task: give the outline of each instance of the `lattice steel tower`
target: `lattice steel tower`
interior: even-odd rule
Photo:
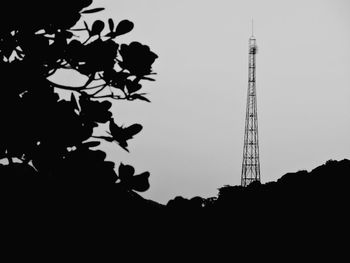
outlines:
[[[246,186],[255,181],[260,181],[260,167],[259,154],[258,131],[257,102],[256,87],[256,59],[257,49],[256,40],[253,34],[253,28],[252,30],[252,35],[249,39],[249,57],[248,80],[247,103],[246,108],[245,131],[244,136],[243,159],[242,165],[241,184],[242,186]]]

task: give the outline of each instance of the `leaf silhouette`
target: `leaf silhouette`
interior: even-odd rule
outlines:
[[[112,118],[110,121],[109,126],[110,134],[115,141],[125,150],[128,151],[127,146],[128,146],[127,141],[127,140],[132,139],[134,135],[135,135],[141,131],[143,127],[139,124],[134,124],[128,127],[124,128],[120,126],[117,125]]]
[[[113,19],[109,18],[108,21],[109,28],[112,33],[114,30],[114,23]]]
[[[89,141],[91,142],[87,142],[83,143],[84,146],[88,148],[91,147],[95,147],[101,144],[100,142],[96,141]]]
[[[132,81],[128,79],[127,78],[125,85],[126,83],[126,87],[129,93],[130,94],[135,92],[141,89],[142,87],[142,85],[134,81]]]
[[[123,165],[125,164],[121,163],[118,170],[120,180],[125,182],[126,181],[131,179],[135,172],[135,170],[132,166],[128,165]]]
[[[136,191],[140,192],[144,192],[148,190],[150,186],[148,178],[149,178],[150,174],[149,172],[145,172],[138,175],[133,176],[132,179],[131,188]]]
[[[134,25],[131,21],[127,20],[122,20],[117,26],[115,32],[114,32],[116,37],[117,36],[125,34],[129,32],[133,29]]]
[[[149,46],[140,44],[139,42],[132,42],[128,45],[121,43],[119,53],[122,60],[118,60],[118,63],[121,68],[129,71],[133,75],[140,79],[148,75],[152,74],[152,65],[158,57],[155,53],[150,50]]]
[[[100,34],[103,30],[105,25],[103,21],[99,20],[97,20],[93,23],[92,28],[90,34],[90,36],[99,35],[100,35]]]
[[[112,103],[108,101],[103,101],[101,102],[92,100],[84,93],[80,96],[79,100],[81,111],[80,115],[86,120],[90,122],[103,123],[105,123],[109,121],[112,115],[112,114],[109,110],[112,105]]]
[[[148,77],[142,77],[141,79],[145,80],[154,81],[155,81],[155,79]]]
[[[134,124],[128,127],[123,129],[123,131],[124,135],[127,140],[130,139],[132,139],[134,135],[135,135],[141,131],[143,127],[141,126],[143,125],[138,124]]]
[[[129,97],[133,100],[136,99],[145,101],[150,102],[151,102],[149,99],[140,94],[133,94]]]
[[[135,174],[135,170],[132,166],[121,163],[118,170],[118,175],[120,180],[120,184],[122,185],[125,190],[132,190],[136,191],[141,192],[147,191],[150,187],[148,177],[149,179],[150,173],[148,172],[144,172],[140,174],[136,175],[133,174]]]

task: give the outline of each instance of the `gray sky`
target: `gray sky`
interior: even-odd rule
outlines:
[[[159,57],[153,68],[158,73],[156,82],[144,83],[152,103],[138,102],[116,102],[113,110],[116,120],[127,125],[139,122],[144,126],[144,130],[130,142],[130,154],[113,144],[104,144],[110,160],[133,164],[137,172],[150,171],[151,189],[142,196],[164,203],[178,195],[190,198],[198,195],[204,197],[215,196],[218,188],[226,184],[235,185],[240,184],[248,68],[248,39],[250,35],[250,21],[253,16],[255,23],[255,33],[259,50],[257,57],[257,83],[261,176],[263,182],[275,180],[287,173],[304,169],[309,170],[331,159],[341,160],[350,156],[350,0],[250,0],[94,0],[94,6],[107,8],[102,12],[88,16],[92,19],[101,17],[105,22],[110,17],[116,21],[128,19],[135,23],[134,31],[119,38],[120,42],[138,41],[149,46]]]

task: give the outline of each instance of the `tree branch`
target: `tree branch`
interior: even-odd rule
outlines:
[[[87,90],[98,88],[104,86],[105,86],[106,88],[107,84],[100,84],[102,85],[98,85],[84,88]]]
[[[99,93],[104,89],[105,89],[106,86],[107,88],[107,84],[103,84],[102,87],[92,94],[91,95],[92,97]]]
[[[55,87],[55,88],[59,88],[60,89],[74,91],[79,92],[87,87],[84,86],[86,85],[79,87],[77,87],[67,86],[55,83],[49,80],[47,80],[49,84]]]
[[[116,95],[115,96],[112,92],[112,94],[99,96],[94,96],[91,98],[98,99],[105,98],[109,98],[119,100],[125,100],[126,98],[127,97],[123,97]]]
[[[12,157],[11,156],[7,156],[7,158],[10,166],[11,165],[14,163]]]
[[[85,89],[96,88],[102,86],[100,85],[93,87],[87,88],[87,87],[94,79],[94,75],[90,76],[86,83],[82,86],[78,87],[67,86],[56,83],[53,82],[47,79],[48,83],[56,88],[73,91],[80,92]]]

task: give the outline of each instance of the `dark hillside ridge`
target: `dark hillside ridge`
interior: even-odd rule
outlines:
[[[324,164],[308,172],[304,170],[293,173],[287,173],[275,182],[270,182],[263,184],[256,181],[245,188],[240,186],[225,186],[219,189],[218,197],[214,197],[205,199],[198,197],[193,198],[189,200],[178,196],[167,203],[167,208],[178,213],[194,214],[199,211],[204,215],[209,216],[214,215],[220,217],[224,216],[230,219],[237,220],[240,218],[255,216],[264,217],[271,217],[275,215],[282,216],[294,216],[301,215],[305,218],[308,216],[336,216],[336,213],[345,211],[343,208],[348,206],[350,166],[350,160],[345,159],[340,161],[329,160]]]

